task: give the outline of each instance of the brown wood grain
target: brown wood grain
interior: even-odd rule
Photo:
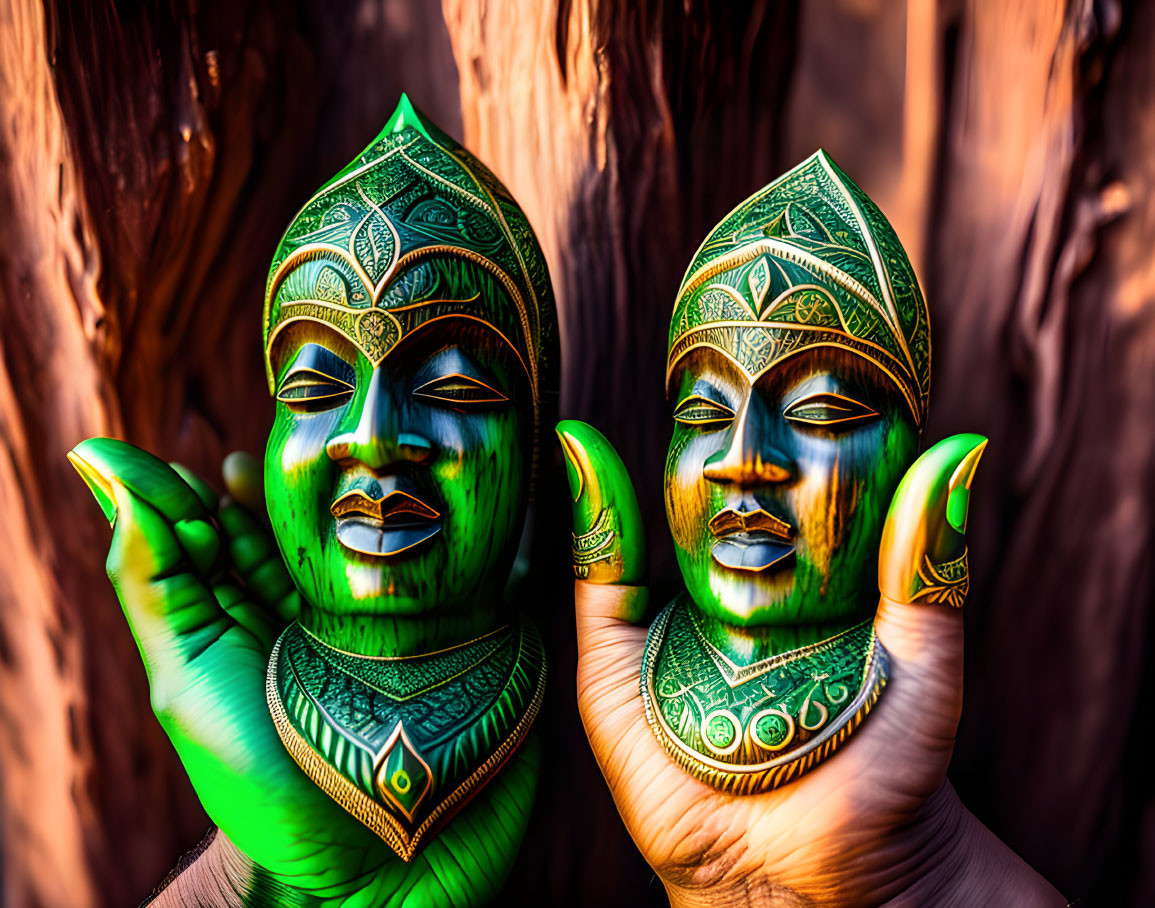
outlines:
[[[0,869],[5,905],[135,905],[200,836],[208,822],[151,711],[141,662],[102,568],[109,531],[63,454],[89,434],[116,434],[213,478],[230,449],[261,452],[271,413],[261,365],[259,316],[265,273],[277,240],[295,209],[380,130],[403,88],[454,132],[459,130],[456,81],[440,10],[418,0],[289,8],[279,3],[229,2],[149,4],[17,0],[0,11],[0,342],[0,498],[6,517],[0,524]]]
[[[149,709],[143,671],[102,569],[108,531],[62,454],[87,434],[114,433],[209,474],[228,449],[260,450],[270,412],[261,371],[257,321],[265,268],[281,230],[311,191],[359,150],[385,121],[401,88],[511,187],[543,243],[559,299],[564,350],[563,414],[595,421],[621,450],[641,493],[658,600],[678,585],[659,490],[669,428],[661,375],[672,296],[696,244],[733,204],[821,145],[889,214],[917,266],[929,298],[935,335],[930,440],[960,430],[991,436],[972,504],[967,701],[951,778],[976,813],[1065,892],[1099,905],[1155,902],[1155,808],[1143,734],[1153,686],[1151,622],[1155,428],[1155,7],[1104,0],[810,0],[806,3],[570,0],[356,0],[288,5],[256,0],[155,4],[13,0],[0,13],[0,552],[0,873],[6,905],[122,905],[138,900],[200,834],[206,821]],[[542,725],[552,760],[509,903],[660,904],[663,896],[622,831],[581,735],[572,701],[572,628],[564,568],[565,501],[546,483],[536,517],[546,555],[535,573],[552,661],[552,724]]]

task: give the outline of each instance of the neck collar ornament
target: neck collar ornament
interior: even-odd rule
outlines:
[[[670,328],[667,367],[667,387],[676,362],[697,347],[710,347],[730,357],[752,380],[785,358],[815,346],[838,346],[866,359],[882,370],[903,395],[920,429],[925,421],[929,391],[931,349],[927,306],[911,265],[892,227],[874,203],[838,168],[826,153],[821,150],[740,204],[715,227],[695,254],[679,289]]]
[[[528,623],[504,627],[476,640],[432,654],[393,658],[358,656],[327,646],[295,622],[285,630],[273,650],[268,664],[266,690],[269,708],[282,743],[305,773],[336,802],[384,840],[399,857],[409,862],[422,844],[490,782],[526,736],[539,709],[546,677],[544,650],[536,630]]]
[[[647,721],[658,740],[678,765],[711,786],[737,795],[767,791],[796,778],[833,753],[846,740],[878,700],[888,677],[888,656],[875,636],[871,619],[823,641],[745,666],[736,666],[705,637],[688,596],[683,594],[668,606],[651,625],[643,657],[642,694]]]

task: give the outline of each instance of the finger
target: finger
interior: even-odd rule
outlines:
[[[576,420],[566,420],[559,423],[556,430],[565,455],[567,476],[573,501],[573,560],[579,591],[588,586],[611,586],[598,592],[586,591],[581,596],[604,616],[628,621],[638,621],[644,616],[646,592],[641,583],[645,567],[644,533],[634,490],[622,461],[608,440],[592,426]]]
[[[592,750],[612,790],[616,790],[629,770],[630,755],[657,746],[646,725],[638,681],[646,630],[633,624],[644,616],[648,590],[639,584],[644,571],[644,539],[636,499],[623,463],[605,437],[585,423],[569,420],[559,423],[557,433],[565,455],[573,508],[574,530],[575,603],[578,649],[577,688],[579,709]]]
[[[151,680],[165,679],[163,687],[177,682],[182,666],[212,645],[232,625],[201,576],[216,559],[220,542],[199,497],[173,469],[148,453],[123,442],[107,439],[88,439],[68,455],[115,528],[106,565]]]
[[[222,470],[230,494],[222,498],[199,476],[179,463],[169,464],[194,491],[206,509],[218,515],[221,533],[205,525],[186,541],[184,524],[176,524],[177,535],[187,548],[198,543],[206,530],[211,531],[211,541],[218,546],[223,535],[230,566],[244,587],[228,582],[214,583],[213,590],[219,604],[235,621],[263,642],[280,625],[295,618],[299,612],[299,598],[266,526],[252,515],[248,506],[236,499],[237,492],[249,499],[263,494],[260,472],[254,458],[242,452],[234,452],[226,460]],[[193,558],[203,574],[207,574],[205,565]],[[258,502],[263,512],[263,500],[258,497]],[[261,610],[270,610],[273,614],[263,614]]]
[[[237,451],[229,454],[222,463],[222,472],[227,492],[254,515],[263,518],[267,513],[263,484],[263,474],[260,462],[248,452]]]
[[[66,456],[92,491],[110,523],[116,517],[116,508],[112,493],[114,483],[142,498],[171,522],[206,516],[206,508],[191,487],[168,465],[156,457],[131,444],[111,438],[91,438],[82,442]]]
[[[254,601],[249,592],[234,583],[223,581],[214,585],[213,593],[219,605],[230,618],[254,636],[259,643],[263,652],[270,653],[283,627],[283,623],[272,619],[264,604]]]
[[[170,462],[169,466],[185,481],[198,497],[207,511],[215,512],[219,503],[218,496],[208,483],[191,470],[177,462]]]
[[[250,509],[229,498],[223,502],[219,512],[219,517],[231,563],[235,572],[252,598],[275,613],[283,622],[294,620],[300,612],[300,599],[279,552],[271,538],[269,528],[255,517]]]
[[[971,484],[988,439],[980,435],[964,434],[946,438],[924,453],[907,472],[893,498],[880,545],[879,570],[880,604],[875,624],[878,637],[890,656],[892,692],[886,697],[900,711],[902,724],[913,734],[923,733],[929,746],[940,745],[950,753],[962,706],[963,626],[961,609],[969,587],[965,532]]]

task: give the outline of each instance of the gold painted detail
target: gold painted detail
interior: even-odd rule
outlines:
[[[374,773],[375,788],[381,797],[404,815],[407,821],[412,822],[417,808],[433,787],[433,771],[408,738],[402,721],[398,722],[378,758]]]
[[[589,566],[595,562],[607,560],[614,554],[613,544],[616,535],[612,527],[612,515],[610,509],[603,508],[599,513],[595,523],[587,533],[573,536],[572,547],[573,564],[578,577],[584,579],[589,573]]]
[[[935,565],[924,553],[922,564],[918,567],[918,580],[921,586],[912,597],[912,601],[922,601],[934,604],[942,604],[959,609],[964,605],[969,589],[969,572],[967,552],[965,550],[959,558]]]
[[[410,862],[422,845],[493,778],[526,736],[541,706],[546,676],[542,644],[533,626],[524,624],[512,636],[509,628],[436,654],[398,659],[361,659],[334,649],[329,657],[341,664],[353,658],[366,679],[381,671],[402,678],[420,677],[430,703],[414,705],[415,693],[376,691],[363,680],[348,675],[335,687],[361,699],[352,708],[360,711],[356,730],[335,720],[341,709],[317,709],[337,671],[330,665],[307,661],[301,666],[286,660],[286,644],[300,655],[303,640],[311,647],[322,644],[294,623],[281,635],[271,653],[266,678],[266,701],[279,736],[290,755],[315,784],[380,838],[402,859]],[[425,732],[426,747],[414,738],[432,711],[439,719],[446,715],[441,704],[448,696],[461,705],[486,677],[504,678],[504,687],[483,695],[481,709],[467,710],[466,723],[445,741],[443,731]],[[481,662],[499,657],[504,648],[507,667],[494,674],[486,669],[471,683],[477,652],[491,652]],[[364,745],[377,729],[385,729],[384,743],[372,753]],[[414,704],[396,713],[387,703]],[[416,717],[414,725],[397,715]]]
[[[489,325],[513,348],[529,376],[535,407],[539,404],[544,377],[552,391],[555,364],[550,361],[555,329],[554,306],[544,256],[524,214],[504,187],[478,160],[441,131],[403,97],[391,120],[355,161],[311,197],[292,221],[275,253],[266,286],[264,326],[267,378],[273,388],[272,342],[287,322],[303,319],[329,324],[356,344],[375,366],[407,335],[436,317],[464,315]],[[406,311],[421,306],[435,311],[427,317]],[[425,297],[462,296],[453,301]]]
[[[888,659],[869,621],[826,640],[743,667],[736,666],[704,638],[686,599],[680,597],[668,606],[650,628],[643,661],[643,701],[648,725],[673,760],[693,776],[723,791],[741,795],[769,790],[796,778],[830,756],[853,733],[877,701],[888,677]]]
[[[713,229],[691,261],[677,295],[668,338],[667,387],[677,362],[694,348],[709,347],[725,352],[753,379],[788,356],[816,346],[839,346],[878,365],[902,392],[919,426],[925,419],[929,390],[931,348],[927,306],[913,269],[891,225],[873,203],[821,150],[742,202]]]

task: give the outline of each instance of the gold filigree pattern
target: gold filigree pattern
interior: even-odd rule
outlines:
[[[918,576],[921,586],[912,597],[912,601],[921,601],[934,604],[942,604],[959,609],[964,605],[969,589],[968,554],[965,550],[959,558],[936,565],[924,554],[923,563],[918,569]]]
[[[878,700],[888,676],[888,660],[869,620],[834,637],[740,668],[706,639],[685,597],[672,602],[651,625],[643,658],[642,693],[646,717],[651,729],[671,758],[691,775],[725,792],[745,794],[769,790],[796,778],[833,753],[852,734]]]
[[[670,328],[667,385],[679,360],[695,348],[706,347],[723,352],[753,380],[786,357],[816,346],[839,346],[874,363],[897,385],[920,426],[926,418],[931,354],[927,308],[917,278],[890,224],[864,193],[821,150],[742,203],[714,229],[695,255],[679,291]]]
[[[404,97],[392,119],[364,152],[306,203],[288,229],[275,254],[266,290],[264,332],[268,381],[272,389],[274,379],[271,358],[274,343],[285,327],[299,320],[325,324],[347,337],[375,366],[408,335],[440,318],[463,317],[488,326],[511,347],[529,378],[536,414],[542,390],[541,364],[550,370],[546,380],[553,386],[553,300],[543,255],[524,216],[503,185],[478,161],[414,109]]]

